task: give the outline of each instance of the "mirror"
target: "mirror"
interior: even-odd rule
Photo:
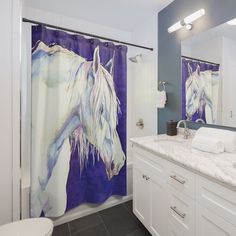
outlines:
[[[182,41],[181,45],[182,81],[182,118],[191,121],[217,125],[236,127],[236,46],[236,19],[211,29],[200,34]]]

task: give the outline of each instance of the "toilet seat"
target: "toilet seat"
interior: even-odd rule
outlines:
[[[53,231],[53,224],[51,220],[46,218],[31,218],[33,219],[29,219],[18,221],[1,226],[0,227],[0,235],[3,236],[51,236]]]

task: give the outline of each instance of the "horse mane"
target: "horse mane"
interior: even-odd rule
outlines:
[[[110,144],[112,149],[112,143],[114,143],[114,139],[116,131],[116,127],[118,123],[118,114],[120,110],[120,103],[118,98],[116,94],[113,77],[100,62],[99,47],[97,47],[94,52],[93,62],[87,61],[79,68],[84,72],[80,74],[83,75],[83,78],[76,78],[80,80],[86,80],[88,84],[89,77],[93,77],[91,89],[88,100],[89,100],[89,106],[92,117],[92,123],[91,125],[93,132],[88,134],[88,130],[84,130],[84,126],[80,127],[73,132],[73,136],[74,142],[73,141],[74,151],[77,146],[78,150],[80,159],[81,172],[88,162],[89,153],[91,152],[94,161],[100,157],[106,162],[105,157],[108,155],[110,155],[107,149],[105,154],[103,151],[104,139],[109,139]],[[82,116],[83,109],[80,105],[79,116],[83,117]],[[105,136],[109,133],[109,137]],[[98,134],[101,137],[97,137]],[[102,136],[100,135],[102,132]]]

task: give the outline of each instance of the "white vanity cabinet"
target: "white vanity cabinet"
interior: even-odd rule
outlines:
[[[184,168],[179,165],[164,159],[153,153],[146,151],[138,146],[134,145],[133,149],[134,159],[133,181],[134,185],[133,200],[133,212],[150,232],[154,236],[207,236],[211,235],[218,236],[236,236],[236,192],[217,183]]]

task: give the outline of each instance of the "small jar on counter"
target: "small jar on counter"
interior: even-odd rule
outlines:
[[[166,134],[170,136],[173,136],[177,135],[177,127],[176,129],[177,125],[178,122],[173,120],[171,120],[167,122],[166,130]]]

